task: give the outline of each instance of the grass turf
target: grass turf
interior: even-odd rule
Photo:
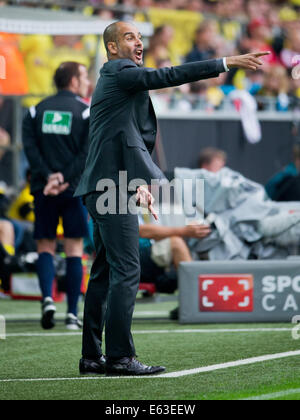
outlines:
[[[81,347],[81,335],[76,335],[46,336],[18,336],[13,334],[28,333],[43,333],[37,321],[40,308],[38,303],[24,302],[0,301],[0,313],[14,320],[7,323],[7,339],[0,341],[0,399],[53,400],[63,399],[128,400],[212,400],[221,399],[228,400],[245,398],[300,388],[299,365],[299,357],[294,357],[188,376],[177,378],[145,378],[141,379],[127,378],[118,379],[101,377],[94,380],[78,380],[78,365]],[[290,324],[246,325],[201,325],[182,326],[175,322],[160,319],[162,313],[166,314],[177,305],[173,302],[137,304],[133,330],[136,347],[140,360],[146,363],[166,365],[168,372],[201,367],[269,354],[298,350],[300,342],[292,339],[291,331],[270,332],[217,332],[221,328],[275,328],[279,327],[290,328]],[[7,379],[31,379],[33,378],[75,378],[71,381],[1,382]],[[214,329],[216,331],[204,334],[197,332],[182,333],[178,332],[158,333],[157,330],[194,330],[200,329]],[[139,320],[139,313],[152,312],[153,320]],[[53,333],[66,333],[63,323],[59,322]],[[300,399],[300,393],[286,396],[281,399]],[[57,311],[63,314],[66,305],[60,304]],[[32,320],[24,322],[24,318],[31,314]],[[18,315],[23,322],[17,322]],[[160,315],[155,318],[155,312]]]

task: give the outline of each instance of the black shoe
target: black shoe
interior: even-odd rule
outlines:
[[[79,370],[81,375],[92,374],[105,374],[105,368],[106,360],[105,356],[102,355],[99,360],[95,361],[96,360],[81,359],[79,365]]]
[[[54,317],[56,310],[56,308],[52,299],[53,298],[48,297],[43,301],[42,306],[42,314],[41,325],[43,329],[48,330],[54,328],[56,324],[55,325]]]
[[[132,376],[147,375],[151,375],[161,373],[165,371],[165,367],[159,366],[154,367],[152,366],[147,366],[138,361],[136,358],[130,358],[126,357],[119,360],[111,361],[107,360],[106,365],[106,374],[109,376],[117,375],[115,376]]]

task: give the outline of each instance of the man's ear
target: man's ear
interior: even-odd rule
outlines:
[[[117,44],[116,42],[110,41],[112,42],[108,42],[107,46],[111,55],[116,55],[118,53]]]
[[[76,88],[77,90],[80,84],[79,78],[75,76],[73,76],[70,83],[70,87],[76,90]]]

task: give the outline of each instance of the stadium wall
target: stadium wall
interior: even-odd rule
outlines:
[[[227,117],[209,118],[178,117],[167,115],[159,117],[160,135],[164,153],[155,156],[155,161],[164,166],[161,161],[165,162],[165,170],[171,174],[175,167],[182,167],[197,168],[198,158],[201,149],[207,147],[216,147],[228,152],[228,166],[232,169],[240,172],[245,176],[257,182],[264,184],[277,172],[292,161],[292,147],[296,140],[293,134],[293,117],[287,115],[282,118],[277,114],[277,119],[266,118],[261,120],[263,137],[261,142],[255,145],[248,143],[244,135],[242,125],[239,119]]]

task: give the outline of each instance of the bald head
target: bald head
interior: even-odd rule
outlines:
[[[104,42],[108,57],[109,60],[122,59],[130,59],[135,62],[139,66],[143,66],[143,44],[141,39],[142,37],[138,29],[134,24],[127,22],[122,21],[118,21],[110,25],[105,29],[104,34]]]
[[[108,55],[109,57],[110,52],[108,46],[109,42],[113,42],[117,43],[118,39],[119,27],[121,22],[116,22],[110,25],[105,29],[103,37],[105,46]]]

